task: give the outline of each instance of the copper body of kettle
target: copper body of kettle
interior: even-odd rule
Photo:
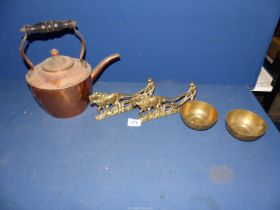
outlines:
[[[55,117],[62,118],[72,117],[79,114],[85,110],[88,104],[88,97],[91,92],[91,87],[92,83],[105,68],[110,63],[120,58],[119,54],[115,54],[108,57],[102,61],[92,70],[90,64],[83,60],[85,49],[85,41],[83,37],[76,28],[76,22],[72,20],[67,20],[65,21],[50,21],[38,23],[34,25],[26,25],[20,30],[25,33],[20,46],[20,53],[24,60],[30,67],[30,69],[26,76],[26,80],[32,92],[35,99],[46,112]],[[41,63],[34,66],[24,52],[24,45],[29,35],[33,34],[57,32],[65,29],[69,29],[74,31],[74,32],[79,38],[82,44],[80,55],[79,59],[61,55],[59,53],[56,49],[51,50],[51,57],[46,59]]]

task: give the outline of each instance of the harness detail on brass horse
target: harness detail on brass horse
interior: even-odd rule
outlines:
[[[175,98],[168,98],[163,96],[159,96],[153,95],[155,87],[152,79],[148,79],[147,86],[135,94],[129,95],[120,93],[116,93],[108,94],[104,93],[96,92],[89,96],[89,98],[91,105],[97,104],[99,116],[95,116],[97,120],[101,120],[105,118],[119,114],[133,109],[137,107],[140,109],[139,113],[141,121],[143,122],[157,118],[176,113],[178,112],[180,107],[189,100],[193,100],[196,94],[196,85],[192,82],[189,86],[188,91]]]
[[[153,95],[154,89],[155,89],[153,80],[149,78],[146,87],[134,94],[130,95],[128,95],[120,93],[113,93],[111,94],[96,92],[89,96],[89,100],[91,105],[95,105],[94,104],[98,106],[98,110],[99,115],[95,117],[97,119],[95,120],[100,120],[131,110],[135,108],[136,104],[135,105],[136,102],[141,100],[144,96],[148,97]]]

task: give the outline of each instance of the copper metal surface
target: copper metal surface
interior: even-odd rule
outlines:
[[[115,54],[108,57],[103,60],[92,70],[90,65],[83,59],[85,51],[85,41],[81,33],[76,28],[76,22],[71,20],[65,21],[49,21],[36,24],[32,26],[26,25],[23,30],[25,34],[20,45],[20,53],[23,58],[30,67],[31,68],[27,74],[26,77],[27,82],[32,92],[34,97],[43,109],[54,117],[65,118],[74,116],[82,112],[86,107],[88,103],[88,97],[91,92],[91,84],[106,67],[112,62],[120,58],[120,54]],[[67,56],[60,56],[58,50],[53,49],[51,52],[52,57],[47,59],[43,62],[34,66],[30,60],[26,55],[24,51],[24,45],[29,35],[29,31],[35,33],[49,33],[65,29],[66,28],[73,29],[76,35],[80,40],[82,45],[79,59],[71,58]]]
[[[214,125],[217,122],[218,118],[218,113],[216,109],[211,105],[207,103],[200,101],[191,101],[186,103],[181,107],[180,112],[182,118],[185,124],[189,127],[196,130],[204,130],[208,129]]]
[[[33,70],[33,63],[31,61],[26,55],[24,51],[24,46],[28,36],[26,32],[21,42],[19,50],[22,57],[25,62],[27,63],[31,70]]]
[[[32,92],[35,99],[46,112],[55,117],[61,118],[65,118],[72,117],[79,114],[85,110],[88,104],[88,97],[90,94],[92,81],[89,76],[87,79],[77,85],[68,88],[57,90],[49,90],[39,89],[30,85],[29,86]]]
[[[70,87],[58,89],[42,89],[35,87],[30,84],[29,85],[34,97],[43,109],[50,114],[55,117],[62,118],[72,117],[82,112],[86,107],[88,103],[88,97],[91,92],[91,85],[94,80],[105,68],[111,61],[114,61],[119,58],[119,54],[115,54],[106,58],[102,61],[100,63],[95,69],[88,77],[87,79],[77,84]],[[92,73],[94,75],[92,78]]]
[[[92,71],[91,74],[91,78],[94,82],[95,80],[106,67],[110,64],[120,59],[120,54],[116,53],[116,54],[111,55],[102,60]]]
[[[258,115],[255,113],[248,110],[241,109],[237,109],[231,111],[227,113],[226,120],[226,125],[228,130],[232,136],[240,140],[247,141],[251,141],[255,140],[260,137],[266,132],[267,128],[266,122]]]
[[[23,32],[25,32],[25,34],[21,42],[19,50],[21,55],[24,60],[29,66],[32,71],[34,68],[34,66],[30,59],[29,59],[25,53],[24,49],[25,43],[28,37],[28,32],[22,29],[20,30]],[[81,43],[81,47],[80,56],[79,58],[82,63],[83,59],[85,52],[86,47],[85,44],[85,40],[81,33],[76,29],[76,23],[77,22],[73,21],[73,29],[77,37],[80,39]]]

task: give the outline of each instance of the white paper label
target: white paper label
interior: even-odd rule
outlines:
[[[141,125],[141,120],[140,119],[136,119],[128,118],[127,126],[128,125],[130,127],[140,127]]]

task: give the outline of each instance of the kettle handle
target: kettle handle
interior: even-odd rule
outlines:
[[[77,22],[73,20],[66,20],[62,21],[50,21],[42,22],[32,25],[24,25],[20,30],[20,31],[25,33],[25,34],[21,42],[19,50],[22,57],[26,63],[30,66],[31,70],[33,70],[34,66],[30,59],[27,56],[24,51],[24,45],[29,35],[34,34],[40,34],[56,32],[61,31],[65,29],[68,29],[73,30],[76,35],[80,40],[82,45],[80,55],[80,61],[82,62],[85,52],[85,40],[81,34],[76,28],[77,26]]]

